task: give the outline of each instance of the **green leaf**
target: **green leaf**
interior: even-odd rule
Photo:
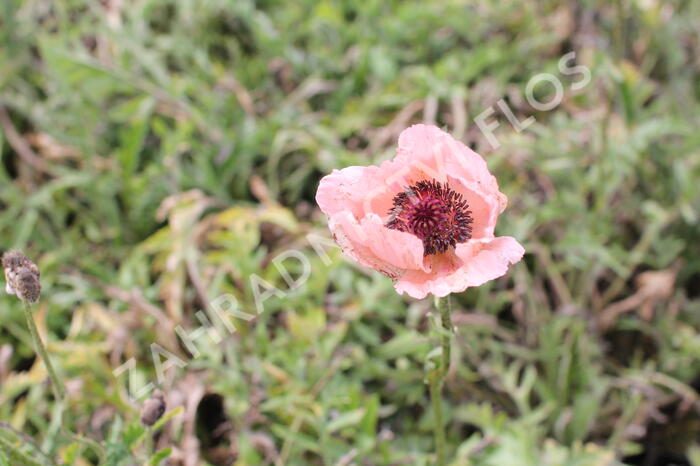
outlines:
[[[151,466],[158,466],[161,462],[169,457],[173,448],[167,447],[160,450],[153,455],[150,459],[148,464]]]
[[[345,427],[353,426],[361,422],[364,417],[366,412],[366,408],[360,408],[355,410],[348,412],[342,414],[327,424],[326,428],[330,434]]]

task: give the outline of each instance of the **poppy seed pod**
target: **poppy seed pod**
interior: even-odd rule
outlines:
[[[5,253],[2,257],[2,264],[6,281],[6,292],[9,294],[14,294],[21,300],[30,303],[36,302],[39,298],[41,289],[40,280],[40,273],[38,267],[20,251],[14,250]]]
[[[155,424],[163,415],[166,409],[166,404],[164,394],[160,391],[156,391],[151,397],[144,402],[141,412],[141,423],[145,426],[149,427]]]

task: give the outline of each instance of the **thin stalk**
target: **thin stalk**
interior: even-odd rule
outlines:
[[[433,409],[434,423],[434,433],[436,448],[437,459],[436,464],[438,466],[445,466],[445,451],[446,447],[444,426],[442,414],[442,401],[441,396],[442,382],[441,377],[437,376],[430,377],[429,383],[431,400]]]
[[[35,349],[43,361],[47,369],[52,385],[56,399],[61,403],[65,398],[65,388],[62,379],[59,378],[52,364],[45,347],[40,337],[31,309],[31,305],[25,301],[23,308],[31,336],[34,342]]]
[[[66,429],[63,430],[64,435],[75,442],[80,443],[82,446],[92,450],[99,458],[99,464],[103,464],[105,457],[106,453],[104,447],[95,441],[89,438],[73,433]]]
[[[436,306],[441,317],[442,329],[442,342],[441,365],[441,370],[443,378],[448,374],[451,357],[451,341],[453,329],[451,318],[451,303],[449,295],[445,297],[436,299]]]
[[[448,295],[447,297],[435,299],[435,307],[440,315],[441,323],[441,349],[440,366],[429,374],[429,379],[430,393],[433,411],[434,421],[434,431],[437,459],[436,466],[442,466],[446,464],[446,445],[444,424],[442,412],[442,390],[445,378],[449,370],[451,351],[451,343],[452,331],[450,299]]]
[[[51,380],[53,389],[57,404],[57,413],[53,414],[58,426],[62,426],[59,430],[67,437],[91,449],[103,460],[105,452],[103,447],[91,439],[73,433],[63,426],[62,419],[66,395],[64,383],[55,370],[48,355],[48,353],[40,337],[29,303],[24,302],[23,308],[32,339],[36,350],[46,367]]]

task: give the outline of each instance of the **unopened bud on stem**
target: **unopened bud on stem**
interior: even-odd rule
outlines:
[[[6,281],[6,290],[8,294],[15,294],[21,300],[30,303],[36,302],[39,298],[41,289],[40,278],[40,273],[38,267],[20,251],[16,250],[12,250],[5,253],[2,257],[2,264]]]
[[[163,415],[166,408],[166,404],[164,394],[158,390],[148,399],[144,403],[141,412],[141,421],[144,426],[153,426]]]

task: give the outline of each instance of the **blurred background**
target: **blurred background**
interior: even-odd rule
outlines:
[[[35,358],[19,301],[3,293],[0,302],[0,432],[41,462],[52,456],[68,464],[141,464],[156,451],[170,448],[167,464],[416,465],[433,463],[432,412],[423,379],[425,358],[436,343],[429,331],[431,302],[397,296],[389,279],[346,262],[337,249],[324,247],[329,257],[316,254],[306,235],[330,236],[313,199],[320,178],[334,168],[372,164],[393,156],[399,131],[416,122],[435,123],[482,154],[510,200],[496,233],[518,237],[528,253],[505,277],[454,297],[454,362],[444,392],[450,455],[455,465],[700,465],[700,98],[700,2],[694,0],[446,1],[59,0],[3,0],[0,8],[0,251],[21,247],[41,268],[43,293],[34,313],[70,394],[64,426],[105,446],[104,458],[63,436],[51,415],[56,408],[43,364]],[[304,252],[312,271],[303,287],[265,301],[265,312],[250,322],[236,319],[236,332],[221,340],[198,338],[196,359],[175,334],[177,324],[192,332],[201,325],[194,313],[224,293],[236,297],[242,309],[256,309],[248,278],[254,274],[283,290],[289,288],[271,259],[290,248]],[[187,364],[161,358],[168,409],[183,407],[157,435],[138,438],[140,400],[132,400],[134,391],[157,379],[152,342]],[[524,99],[527,82],[540,72],[561,78],[564,99],[551,111],[537,111]],[[592,80],[581,90],[570,89],[582,76],[561,74],[557,66],[562,55],[575,51],[571,65],[587,66]],[[473,119],[491,106],[500,148],[493,149]],[[518,133],[494,104],[502,98],[518,119],[537,118],[527,130]],[[553,87],[537,86],[539,100],[552,99]],[[113,371],[129,360],[134,368],[116,377]],[[286,261],[293,277],[303,272],[296,261]]]

